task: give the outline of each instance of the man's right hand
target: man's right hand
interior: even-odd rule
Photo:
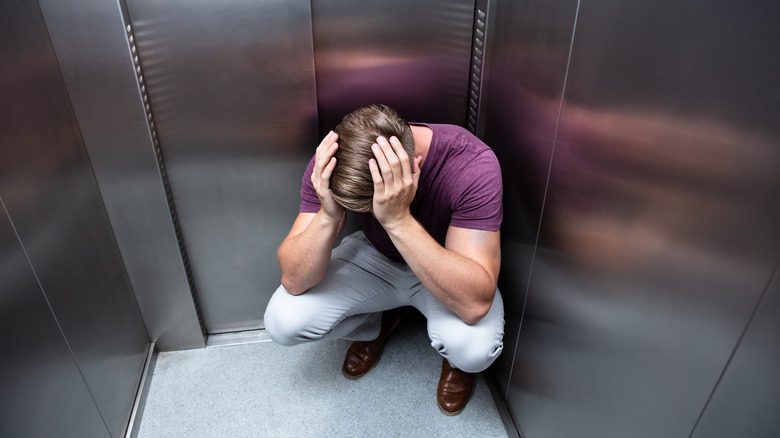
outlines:
[[[330,186],[330,177],[337,164],[334,155],[338,148],[337,140],[338,136],[335,132],[331,131],[322,141],[316,150],[315,165],[311,177],[312,182],[319,199],[321,206],[321,211],[325,216],[323,219],[333,220],[337,223],[341,220],[345,213],[344,207],[337,203],[331,195]]]

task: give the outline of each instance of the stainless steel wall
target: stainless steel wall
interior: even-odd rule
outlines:
[[[506,392],[515,362],[515,350],[528,291],[528,286],[546,189],[546,182],[552,156],[571,40],[577,9],[577,0],[553,2],[540,1],[500,2],[494,10],[493,25],[494,43],[489,49],[492,54],[489,69],[490,83],[483,107],[485,122],[481,127],[485,140],[495,151],[501,163],[504,188],[504,218],[502,226],[502,267],[499,285],[505,302],[506,322],[504,351],[493,366],[493,374],[502,390]]]
[[[198,316],[167,198],[165,186],[152,135],[139,82],[144,80],[135,71],[134,59],[138,49],[128,40],[134,33],[126,27],[126,15],[115,0],[82,0],[76,9],[72,3],[55,0],[39,0],[80,129],[111,225],[150,338],[161,351],[201,347],[205,345],[204,336]]]
[[[318,145],[310,10],[309,1],[265,2],[237,1],[216,4],[208,2],[130,0],[127,6],[150,104],[199,301],[207,331],[212,333],[261,328],[263,311],[280,278],[275,253],[297,213],[299,182],[310,150]]]
[[[711,396],[691,436],[697,438],[720,436],[768,437],[780,436],[780,421],[777,417],[780,407],[780,372],[777,367],[780,362],[780,278],[777,270],[772,282],[767,288],[752,317],[751,322],[746,328],[740,343]]]
[[[312,2],[314,41],[320,131],[322,135],[334,128],[345,114],[368,104],[382,103],[393,107],[407,120],[436,123],[450,123],[463,126],[465,122],[475,1],[471,0],[437,0],[422,2],[410,0],[398,1],[325,0]]]
[[[111,437],[92,398],[65,339],[49,306],[4,208],[0,205],[0,314],[0,354],[4,358],[0,364],[0,396],[4,402],[0,406],[0,428],[5,436],[31,437],[56,436],[64,431],[72,431],[83,437]]]
[[[0,406],[0,430],[7,436],[121,436],[125,430],[148,349],[149,342],[114,239],[40,9],[35,1],[0,3],[0,195],[0,301],[2,338],[0,342],[0,389],[3,402]]]
[[[753,347],[775,339],[768,321],[779,318],[770,290],[756,316],[752,317],[780,256],[779,207],[780,121],[778,117],[780,64],[773,55],[780,47],[776,22],[780,12],[775,2],[757,1],[747,4],[703,2],[533,1],[499,3],[486,134],[504,167],[507,216],[504,225],[503,290],[528,291],[520,296],[508,292],[510,327],[518,327],[527,295],[516,351],[508,350],[497,371],[507,384],[506,397],[517,424],[525,437],[602,436],[690,436],[730,423],[738,432],[778,430],[763,407],[778,407],[778,393],[757,389],[777,381],[777,348],[762,351]],[[727,412],[726,400],[738,395],[753,409]]]

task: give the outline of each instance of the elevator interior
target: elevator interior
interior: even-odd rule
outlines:
[[[301,173],[319,139],[348,111],[368,103],[388,103],[409,120],[458,124],[473,130],[493,148],[502,165],[505,186],[501,288],[508,314],[504,354],[490,370],[519,434],[526,437],[611,436],[780,436],[780,279],[776,278],[780,255],[780,60],[780,4],[766,0],[744,2],[575,0],[284,1],[220,2],[127,0],[25,1],[0,3],[0,263],[1,387],[0,429],[11,436],[47,436],[62,430],[84,437],[121,436],[129,425],[145,366],[153,352],[204,347],[209,337],[263,329],[262,312],[280,277],[274,254],[297,212]]]

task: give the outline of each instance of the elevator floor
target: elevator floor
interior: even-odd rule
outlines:
[[[138,436],[142,438],[183,437],[435,437],[508,437],[484,377],[478,375],[471,401],[462,414],[455,417],[444,416],[436,406],[435,394],[441,363],[440,356],[431,348],[423,324],[401,325],[387,342],[381,361],[373,371],[361,379],[354,381],[344,378],[341,373],[343,357],[349,343],[345,341],[322,341],[291,347],[265,342],[160,353],[155,366]]]

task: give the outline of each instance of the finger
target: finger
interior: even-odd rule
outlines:
[[[329,132],[323,139],[317,149],[317,150],[324,149],[325,149],[331,144],[337,140],[338,136],[334,131],[329,131]]]
[[[324,167],[329,160],[335,151],[331,151],[334,145],[337,146],[338,144],[337,142],[338,136],[334,131],[330,131],[323,139],[319,145],[316,150],[316,162],[320,167]]]
[[[383,180],[385,185],[392,185],[394,180],[393,176],[393,172],[391,166],[383,149],[376,143],[372,145],[372,151],[374,155]]]
[[[333,158],[338,148],[338,143],[332,143],[328,148],[318,152],[317,164],[315,167],[315,171],[319,174],[321,174],[326,166],[328,166]]]
[[[327,186],[329,187],[329,180],[331,176],[333,171],[335,168],[337,163],[337,159],[335,157],[331,157],[331,158],[327,165],[323,170],[321,176],[323,182],[328,182]]]
[[[384,187],[384,181],[376,160],[371,158],[369,161],[369,167],[372,178],[374,185],[374,191],[375,195],[383,193]]]
[[[387,161],[391,168],[394,172],[398,170],[399,158],[395,151],[393,147],[386,138],[380,136],[377,139],[377,143],[381,149],[384,154]]]
[[[378,137],[377,142],[389,165],[392,177],[391,182],[394,183],[403,181],[403,172],[400,160],[393,147],[387,139],[383,137]],[[386,183],[388,182],[386,177]]]
[[[402,178],[406,181],[411,181],[412,170],[410,166],[410,162],[409,157],[400,141],[396,136],[392,136],[389,141],[392,148],[399,161],[399,165],[401,169],[401,174]]]

